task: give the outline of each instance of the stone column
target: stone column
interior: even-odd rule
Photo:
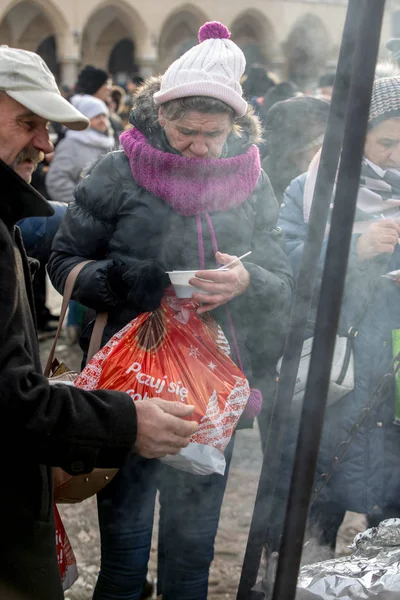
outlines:
[[[58,39],[58,58],[60,66],[60,83],[70,86],[75,85],[81,62],[81,33],[75,30],[71,30]]]
[[[80,60],[73,58],[60,60],[60,83],[72,87],[76,82],[79,71],[80,64]]]
[[[155,74],[158,70],[158,42],[155,34],[150,33],[146,38],[137,43],[135,61],[138,64],[141,76],[146,77]]]

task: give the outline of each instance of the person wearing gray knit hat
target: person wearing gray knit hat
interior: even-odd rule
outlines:
[[[369,120],[369,129],[388,119],[393,118],[400,117],[400,76],[376,79],[374,83],[371,101]]]
[[[389,77],[375,80],[372,94],[367,135],[365,149],[365,157],[382,169],[400,169],[400,77]]]
[[[356,322],[357,340],[354,346],[354,390],[327,410],[316,477],[326,473],[326,466],[357,420],[390,371],[393,359],[392,335],[395,342],[400,326],[400,293],[399,280],[381,276],[400,271],[400,76],[375,80],[370,107],[369,124],[364,151],[346,278],[346,284],[341,310],[341,326],[344,332]],[[400,516],[400,438],[398,426],[394,424],[394,409],[396,402],[395,386],[388,386],[375,405],[370,419],[366,419],[346,453],[346,457],[314,505],[310,517],[310,531],[321,531],[324,543],[334,548],[339,526],[347,510],[366,515],[375,527],[382,519]],[[285,233],[292,268],[298,272],[309,222],[320,156],[318,153],[312,161],[308,171],[291,182],[285,193],[279,223]],[[310,316],[310,331],[314,326],[317,294]],[[321,254],[319,273],[321,274],[326,249]],[[315,285],[318,291],[321,282],[320,274]],[[324,243],[325,249],[329,230],[328,226]],[[347,177],[352,178],[355,174],[348,172]]]

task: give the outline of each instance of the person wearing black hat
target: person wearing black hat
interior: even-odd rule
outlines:
[[[105,102],[109,100],[111,91],[110,76],[107,72],[91,65],[87,65],[80,71],[75,88],[75,94],[86,94],[94,96]]]
[[[87,64],[79,73],[75,89],[75,95],[70,99],[73,105],[78,95],[91,95],[101,100],[106,103],[110,110],[109,118],[110,122],[110,131],[114,137],[115,147],[119,148],[119,137],[123,130],[123,126],[122,121],[118,114],[112,110],[112,103],[111,99],[112,85],[110,76],[106,71]]]

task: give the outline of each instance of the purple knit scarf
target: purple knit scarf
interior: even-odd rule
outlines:
[[[259,151],[255,145],[250,146],[246,153],[229,158],[212,159],[204,158],[190,158],[159,150],[153,147],[143,133],[136,127],[120,135],[120,140],[124,151],[129,160],[132,173],[135,180],[140,186],[163,200],[172,207],[175,212],[183,216],[193,216],[208,212],[228,210],[243,203],[251,194],[255,188],[261,172]]]

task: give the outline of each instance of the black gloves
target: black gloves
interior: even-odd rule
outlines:
[[[141,260],[126,258],[123,260],[114,260],[114,266],[109,272],[109,285],[113,293],[122,301],[138,311],[138,313],[152,311],[156,310],[160,305],[166,287],[170,286],[170,280],[163,267],[156,260]]]

